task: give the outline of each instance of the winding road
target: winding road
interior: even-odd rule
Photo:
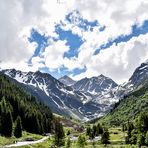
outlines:
[[[2,148],[7,148],[16,147],[30,145],[35,144],[43,142],[49,138],[49,136],[46,136],[41,139],[36,141],[24,141],[15,143],[15,144],[6,145]]]

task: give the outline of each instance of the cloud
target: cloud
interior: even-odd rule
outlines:
[[[1,67],[6,68],[14,68],[27,71],[29,70],[33,71],[46,66],[50,70],[59,69],[62,67],[68,68],[69,72],[77,68],[83,69],[85,66],[87,71],[73,77],[76,78],[80,78],[88,75],[88,77],[102,73],[112,78],[120,83],[129,78],[135,68],[148,57],[147,52],[147,34],[132,38],[127,42],[116,45],[114,44],[110,47],[100,51],[98,55],[94,55],[94,51],[102,45],[114,40],[120,36],[131,34],[133,25],[142,26],[143,22],[148,19],[148,0],[124,0],[126,1],[118,0],[111,1],[109,0],[76,0],[56,0],[52,1],[46,0],[36,0],[35,2],[31,0],[15,0],[11,1],[7,0],[1,0],[0,9],[0,55]],[[33,55],[38,45],[35,41],[31,43],[28,41],[28,37],[30,37],[32,28],[38,31],[41,35],[49,36],[57,39],[59,36],[55,30],[57,25],[61,24],[62,21],[61,29],[70,30],[73,34],[77,34],[85,42],[78,48],[77,57],[64,58],[64,53],[69,51],[69,46],[66,44],[67,40],[58,40],[48,41],[50,42],[49,46],[45,48],[40,55],[32,58],[32,64],[31,66],[27,63]],[[77,10],[82,19],[90,22],[97,21],[99,25],[94,27],[93,30],[87,29],[83,29],[78,22],[78,24],[68,22],[65,18],[68,14]],[[99,31],[102,26],[105,26],[105,30]]]
[[[99,51],[101,52],[97,55],[92,55],[90,52],[90,56],[85,57],[86,59],[83,58],[83,53],[80,55],[78,60],[79,60],[86,65],[87,69],[87,71],[82,74],[78,76],[72,77],[75,79],[79,79],[85,77],[99,76],[97,75],[102,74],[112,78],[114,80],[119,83],[124,83],[122,82],[127,81],[134,71],[137,66],[138,66],[147,59],[148,59],[148,42],[147,44],[148,37],[148,33],[145,35],[141,35],[138,37],[133,37],[132,39],[127,42],[121,43],[117,45],[115,44],[109,48]],[[82,53],[84,51],[83,49]]]
[[[122,35],[127,35],[131,34],[133,25],[137,24],[137,25],[141,26],[142,25],[144,21],[148,19],[148,2],[145,0],[138,0],[140,1],[130,0],[131,1],[125,0],[123,4],[123,0],[119,0],[112,1],[106,0],[102,1],[92,0],[91,2],[88,0],[78,0],[80,1],[75,1],[74,5],[75,7],[86,20],[92,21],[97,20],[101,26],[105,26],[105,30],[101,32],[99,31],[98,27],[92,32],[83,32],[77,31],[78,33],[82,35],[83,39],[87,42],[91,42],[91,44],[95,47],[97,46],[99,49],[99,46],[107,43],[111,40],[113,40],[117,38]],[[73,28],[72,30],[79,30],[74,28]]]
[[[69,60],[66,56],[63,60],[63,66],[67,68],[68,68],[69,71],[71,71],[77,68],[82,69],[84,68],[84,65],[78,61],[78,59],[74,57],[70,59]]]
[[[1,25],[0,30],[1,34],[0,39],[0,60],[4,62],[11,62],[14,64],[21,61],[26,61],[30,59],[30,58],[33,54],[36,46],[31,45],[33,48],[30,47],[30,42],[28,41],[28,37],[30,37],[32,28],[33,28],[37,29],[40,33],[44,34],[45,33],[49,35],[56,36],[56,33],[54,32],[55,22],[56,21],[58,22],[65,14],[66,13],[63,6],[57,4],[57,1],[49,1],[51,2],[44,0],[36,0],[35,2],[31,0],[25,1],[27,0],[15,0],[11,1],[7,0],[1,0],[0,11],[0,23]]]
[[[43,53],[43,55],[45,60],[45,64],[50,70],[51,68],[51,70],[60,68],[63,64],[63,59],[64,53],[68,51],[69,49],[69,48],[66,44],[66,40],[60,40],[58,41],[50,43],[52,44],[48,46]]]
[[[0,59],[5,62],[9,62],[16,63],[22,61],[27,61],[34,52],[35,48],[36,47],[34,43],[32,44],[31,45],[28,41],[28,36],[30,36],[30,33],[31,31],[29,26],[34,24],[33,17],[32,15],[28,16],[26,15],[30,13],[25,13],[30,10],[28,10],[24,9],[25,5],[25,1],[20,1],[22,2],[15,0],[10,2],[9,0],[3,0],[1,1],[0,10],[0,23],[1,25],[0,30],[1,34],[0,39]],[[30,8],[29,3],[26,7]]]

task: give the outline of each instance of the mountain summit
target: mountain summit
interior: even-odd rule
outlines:
[[[106,91],[107,89],[111,89],[117,86],[118,86],[113,80],[101,74],[102,75],[97,76],[99,77],[94,77],[81,79],[81,80],[76,82],[73,86],[74,89],[77,90],[86,92],[90,92],[92,94],[97,94],[103,92],[101,91]]]
[[[69,86],[73,85],[77,82],[75,81],[68,76],[66,75],[58,79],[60,82],[68,86]]]
[[[135,87],[137,87],[141,84],[147,79],[148,79],[148,59],[147,61],[143,63],[137,68],[136,69],[133,74],[129,80],[129,84],[130,83]]]

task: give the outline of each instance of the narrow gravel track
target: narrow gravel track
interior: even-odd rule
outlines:
[[[16,147],[30,145],[40,143],[41,143],[48,139],[49,137],[50,136],[46,136],[41,139],[36,141],[27,141],[17,142],[17,143],[4,146],[3,148],[7,148]]]

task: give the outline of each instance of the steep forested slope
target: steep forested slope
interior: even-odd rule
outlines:
[[[143,86],[137,90],[133,92],[127,96],[122,100],[115,104],[114,108],[111,110],[112,111],[100,120],[100,121],[105,123],[106,124],[110,125],[114,125],[118,126],[124,123],[125,122],[135,119],[141,112],[146,112],[148,109],[148,83],[145,83],[144,86]]]
[[[52,113],[49,108],[40,103],[36,101],[36,98],[26,93],[23,89],[19,87],[15,84],[9,79],[5,75],[1,74],[0,75],[0,133],[3,133],[4,129],[4,125],[7,124],[6,117],[5,115],[7,115],[11,116],[13,124],[14,122],[18,116],[20,116],[22,121],[22,125],[23,129],[29,132],[42,134],[42,133],[51,131],[52,123],[51,125],[53,118]],[[7,136],[11,136],[10,134]]]

